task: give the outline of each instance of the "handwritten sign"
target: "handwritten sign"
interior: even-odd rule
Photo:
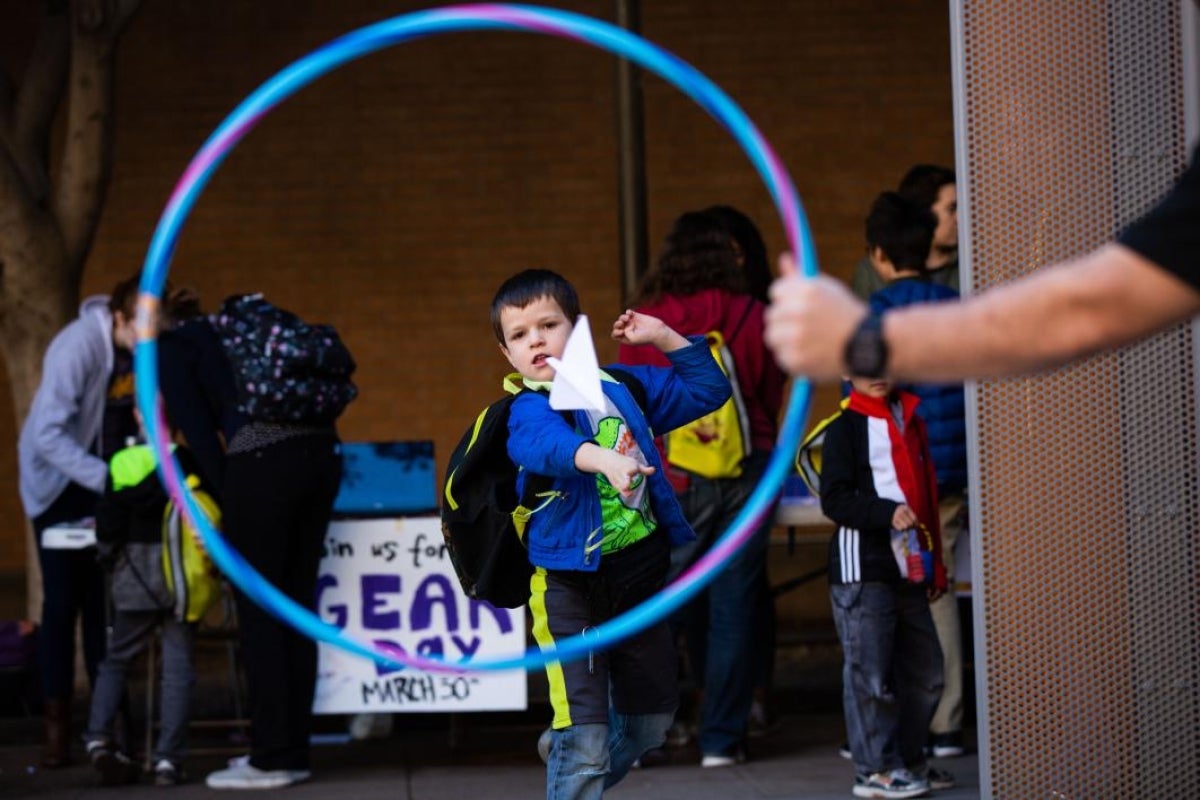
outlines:
[[[469,658],[517,655],[526,650],[525,609],[499,609],[467,597],[461,590],[444,544],[438,516],[334,521],[329,527],[318,581],[316,609],[321,618],[360,640],[382,649],[458,661]],[[396,712],[440,712],[486,710],[524,710],[527,706],[527,684],[524,670],[462,674],[427,673],[409,668],[393,669],[320,643],[314,712],[321,713]]]

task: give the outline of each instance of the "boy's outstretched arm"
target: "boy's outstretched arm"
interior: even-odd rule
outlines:
[[[613,323],[612,338],[621,344],[634,345],[652,344],[665,354],[688,346],[689,341],[657,317],[643,314],[627,309]]]
[[[575,464],[579,471],[603,475],[618,492],[627,492],[638,475],[649,475],[655,472],[655,467],[641,464],[633,458],[595,444],[588,441],[579,447],[575,455]]]

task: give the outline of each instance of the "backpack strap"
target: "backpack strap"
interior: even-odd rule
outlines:
[[[731,343],[740,332],[755,304],[754,298],[748,296],[747,301],[742,314],[737,324],[730,335],[725,338],[727,344]]]
[[[518,503],[528,509],[535,510],[540,504],[537,499],[539,495],[547,492],[552,488],[554,480],[552,477],[543,475],[529,471],[525,480],[525,484]],[[560,410],[559,413],[568,426],[574,428],[575,422],[572,413],[566,410]],[[526,386],[517,394],[524,392],[534,392],[542,394],[548,397],[549,392],[543,389],[533,389]]]
[[[822,450],[826,431],[830,424],[840,417],[849,404],[849,399],[845,398],[840,404],[836,412],[820,421],[804,436],[795,456],[795,464],[796,470],[814,497],[820,497],[820,477],[822,466]]]
[[[620,368],[608,367],[603,372],[608,375],[626,387],[641,410],[645,413],[648,403],[648,399],[644,385],[630,373]]]

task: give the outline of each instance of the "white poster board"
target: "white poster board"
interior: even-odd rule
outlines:
[[[319,616],[361,642],[455,662],[468,655],[479,658],[520,655],[526,648],[525,609],[498,609],[463,595],[446,550],[438,516],[336,521],[329,526],[318,582],[316,608]],[[392,669],[323,643],[319,645],[318,678],[314,703],[314,713],[405,712],[442,712],[496,710],[524,710],[527,706],[527,681],[524,669],[475,673],[427,673],[408,668]]]

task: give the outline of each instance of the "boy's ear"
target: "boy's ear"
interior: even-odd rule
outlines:
[[[498,343],[498,346],[502,354],[514,369],[517,369],[517,367],[513,360],[507,347],[502,343]]]
[[[893,264],[886,255],[882,247],[876,246],[868,249],[868,255],[872,266],[881,279],[887,280],[891,279],[895,271]]]

